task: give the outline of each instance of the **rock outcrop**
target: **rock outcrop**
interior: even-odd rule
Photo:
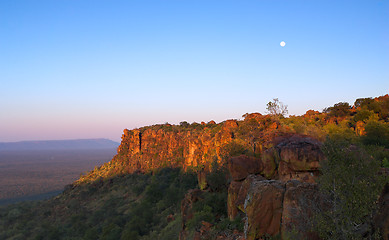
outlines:
[[[321,143],[307,136],[294,135],[288,138],[287,138],[279,144],[277,146],[280,156],[279,173],[279,177],[282,181],[293,179],[298,179],[307,182],[315,182],[313,177],[318,175],[319,163],[324,157],[323,153],[320,149]]]
[[[316,211],[325,207],[323,199],[319,192],[316,184],[301,182],[297,180],[292,180],[285,182],[278,180],[268,180],[261,176],[254,175],[250,175],[242,182],[232,181],[229,189],[228,208],[229,217],[232,220],[240,214],[245,220],[245,235],[247,240],[261,239],[266,236],[275,236],[279,235],[283,239],[319,239],[317,234],[312,229],[312,220]]]
[[[230,158],[228,162],[229,171],[231,175],[232,180],[236,181],[240,181],[245,179],[248,175],[253,174],[257,174],[262,173],[264,167],[260,158],[251,157],[243,155],[239,156],[238,156]]]
[[[254,181],[258,181],[265,180],[265,178],[259,175],[250,175],[243,181],[231,181],[231,182],[228,189],[228,196],[227,205],[228,215],[230,220],[234,220],[237,216],[244,212],[244,206],[245,200],[252,182]]]
[[[274,177],[282,181],[286,181],[294,179],[311,183],[315,182],[315,178],[319,175],[319,162],[325,158],[321,150],[321,143],[311,137],[307,136],[294,134],[281,137],[274,142],[279,142],[274,147],[267,150],[263,153],[262,158],[263,164],[269,168],[271,174],[271,171],[273,164],[277,164],[277,169],[278,177]],[[268,175],[272,175],[268,173]]]
[[[261,158],[251,157],[243,155],[229,158],[228,165],[232,180],[228,190],[228,199],[227,203],[229,220],[233,220],[238,216],[246,217],[247,235],[247,239],[255,239],[260,236],[290,233],[296,229],[302,230],[307,234],[314,239],[315,235],[310,233],[308,220],[312,218],[313,209],[317,206],[313,204],[317,198],[317,188],[314,182],[315,178],[318,174],[319,163],[324,157],[320,149],[321,143],[310,137],[301,135],[287,135],[275,140],[275,146],[264,151]]]
[[[285,182],[292,179],[313,183],[318,175],[319,162],[325,158],[320,148],[322,143],[308,136],[298,135],[287,135],[275,140],[275,146],[266,150],[262,153],[261,158],[251,157],[244,155],[229,158],[228,165],[232,180],[237,181],[241,181],[251,174],[258,174],[270,179],[278,179]]]
[[[312,231],[312,220],[315,211],[323,207],[321,197],[314,181],[318,173],[319,163],[324,157],[320,149],[321,143],[310,137],[301,135],[286,135],[275,140],[274,146],[263,152],[261,158],[242,156],[232,157],[228,162],[232,180],[228,190],[228,213],[231,221],[240,215],[245,219],[245,233],[247,240],[253,239],[259,239],[266,236],[275,236],[280,235],[283,239],[290,238],[318,239],[317,234]]]
[[[285,184],[275,180],[264,180],[260,181],[254,181],[252,182],[248,193],[245,200],[244,209],[246,215],[245,232],[247,240],[254,240],[266,235],[274,236],[280,233],[281,229],[281,222],[283,207],[283,201],[285,189]]]

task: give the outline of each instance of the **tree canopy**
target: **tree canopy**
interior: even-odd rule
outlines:
[[[278,98],[274,98],[273,101],[268,102],[267,105],[267,109],[268,113],[272,115],[281,117],[285,117],[288,113],[287,105],[285,105],[281,102],[280,102]]]

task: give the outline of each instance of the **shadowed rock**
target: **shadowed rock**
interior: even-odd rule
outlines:
[[[258,158],[241,155],[242,156],[238,156],[230,158],[229,163],[228,165],[231,176],[234,181],[237,181],[244,180],[248,175],[253,174],[257,174],[261,173],[263,169],[263,165],[262,164],[261,159]]]
[[[250,188],[245,201],[244,208],[247,217],[245,225],[245,233],[247,240],[254,240],[266,235],[274,236],[280,233],[281,229],[281,223],[283,203],[283,197],[285,190],[285,184],[274,180],[264,180],[260,181],[253,181]]]

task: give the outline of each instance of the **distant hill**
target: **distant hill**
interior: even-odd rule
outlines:
[[[79,139],[75,140],[59,140],[37,141],[32,141],[10,142],[0,142],[0,151],[15,150],[70,150],[75,149],[73,150],[88,149],[104,149],[117,148],[119,145],[119,143],[112,141],[108,139]]]

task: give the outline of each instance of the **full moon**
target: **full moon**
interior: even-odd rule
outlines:
[[[284,47],[286,44],[283,40],[280,44],[281,47]]]

